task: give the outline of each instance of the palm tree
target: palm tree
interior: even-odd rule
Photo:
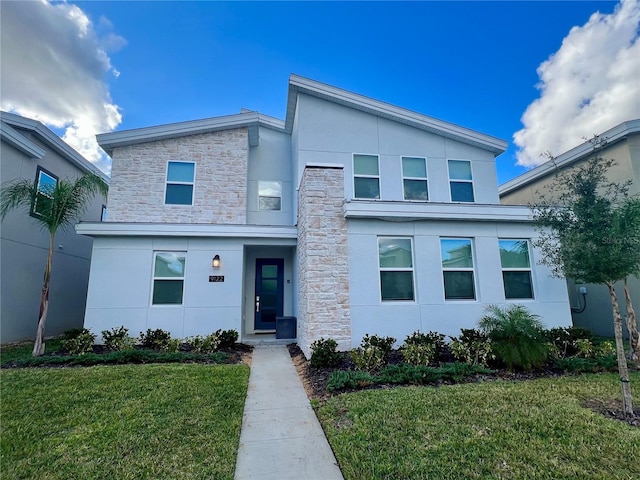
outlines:
[[[87,173],[74,181],[66,180],[59,180],[53,184],[45,185],[23,179],[14,181],[2,186],[2,191],[0,195],[0,219],[4,219],[8,212],[18,208],[26,210],[43,229],[49,232],[49,245],[48,256],[45,268],[40,301],[39,318],[33,352],[33,356],[39,356],[44,353],[45,347],[43,341],[49,303],[49,294],[55,236],[59,228],[66,229],[73,227],[78,217],[84,213],[90,200],[97,194],[107,195],[108,186],[104,180],[94,173]]]

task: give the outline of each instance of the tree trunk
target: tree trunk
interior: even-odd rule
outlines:
[[[622,320],[613,282],[607,283],[612,304],[615,340],[619,374],[621,384],[623,409],[626,416],[633,416],[632,395],[626,358],[624,350],[624,346],[622,332]]]
[[[632,302],[628,286],[627,277],[624,280],[624,292],[626,304],[626,309],[627,319],[626,317],[628,331],[629,331],[631,347],[630,348],[630,356],[631,360],[636,360],[640,359],[640,334],[638,330],[638,323],[635,312],[633,308]]]
[[[35,356],[40,356],[44,354],[45,350],[44,338],[45,326],[48,312],[50,283],[54,245],[54,234],[50,234],[50,241],[47,262],[45,267],[39,313],[39,317],[32,355]]]

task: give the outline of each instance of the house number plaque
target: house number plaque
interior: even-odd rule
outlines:
[[[224,276],[209,276],[209,282],[224,282]]]

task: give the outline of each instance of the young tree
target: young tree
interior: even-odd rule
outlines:
[[[538,204],[533,205],[535,221],[539,227],[540,235],[535,243],[541,250],[544,256],[543,263],[549,265],[557,275],[572,278],[578,282],[602,284],[608,287],[612,307],[617,357],[622,390],[623,408],[626,415],[633,415],[632,396],[622,335],[622,319],[614,284],[640,271],[640,249],[637,242],[640,237],[640,200],[628,196],[628,183],[622,184],[607,181],[606,172],[614,164],[614,160],[605,160],[597,154],[581,167],[557,174],[556,179],[550,188],[548,196],[544,196]],[[634,311],[628,298],[627,308]],[[629,330],[637,330],[637,324]]]
[[[87,173],[74,181],[59,180],[53,185],[40,185],[24,179],[18,180],[2,186],[2,191],[0,195],[0,218],[4,219],[8,212],[17,208],[21,208],[31,215],[38,224],[49,233],[49,245],[47,261],[45,266],[40,301],[39,316],[33,352],[34,357],[44,354],[45,346],[43,340],[49,304],[49,295],[55,237],[59,229],[67,229],[73,227],[78,217],[84,213],[90,200],[98,193],[107,196],[108,186],[97,174]]]

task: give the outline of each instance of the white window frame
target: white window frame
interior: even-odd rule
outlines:
[[[424,203],[429,201],[429,194],[430,192],[428,178],[428,171],[427,158],[420,156],[415,156],[403,155],[401,158],[402,181],[403,201],[418,202]],[[407,180],[413,180],[424,181],[426,185],[427,189],[427,200],[413,199],[407,199],[405,190],[404,181]],[[424,161],[425,169],[425,177],[419,177],[405,176],[404,171],[404,163],[403,161],[405,158],[420,159]]]
[[[33,198],[30,210],[30,215],[38,218],[42,218],[42,214],[37,211],[37,198],[38,194],[44,195],[49,198],[53,197],[46,192],[40,190],[40,181],[43,174],[55,181],[54,188],[58,185],[59,177],[55,175],[51,172],[40,166],[37,166],[35,183],[35,187],[37,192],[35,197]]]
[[[168,160],[167,162],[165,178],[164,205],[168,205],[176,207],[188,207],[193,206],[194,202],[195,194],[196,168],[196,162],[192,161],[176,160]],[[192,187],[191,196],[191,203],[185,204],[167,203],[167,196],[166,198],[167,190],[169,185],[189,185]],[[189,182],[174,181],[170,181],[168,177],[169,171],[169,163],[186,163],[194,165],[193,172],[193,181]]]
[[[283,189],[282,181],[276,180],[259,180],[258,183],[258,206],[257,204],[258,211],[265,212],[282,212],[282,204],[283,198],[282,187]],[[276,197],[277,196],[260,195],[260,184],[263,183],[277,183],[280,188],[280,195]],[[260,209],[261,205],[260,200],[262,198],[280,198],[280,208],[276,210],[266,209]]]
[[[149,302],[150,306],[163,308],[180,307],[184,307],[187,260],[187,251],[160,250],[152,251],[151,281],[150,297]],[[154,304],[153,301],[155,284],[156,280],[162,281],[165,280],[182,280],[182,303],[164,303]],[[156,257],[161,254],[174,254],[178,256],[183,256],[185,260],[184,263],[184,268],[182,277],[162,277],[156,276],[155,268],[156,264]]]
[[[378,277],[380,300],[381,304],[400,303],[404,304],[411,303],[416,303],[417,299],[415,272],[415,258],[413,237],[407,236],[379,236],[377,239],[378,267],[379,272]],[[409,240],[411,247],[411,267],[382,267],[380,264],[380,240],[393,240],[395,239]],[[386,300],[382,298],[382,280],[381,272],[406,272],[408,271],[412,272],[412,279],[413,299],[394,299]]]
[[[442,271],[442,291],[445,302],[478,302],[478,296],[477,280],[476,269],[476,258],[474,240],[472,237],[439,237],[439,245],[441,261],[440,263]],[[448,268],[443,265],[444,259],[442,256],[442,240],[466,240],[470,241],[472,266],[470,267],[452,267]],[[446,298],[446,292],[444,280],[444,272],[462,272],[464,271],[470,271],[472,274],[474,298]]]
[[[380,178],[380,158],[378,154],[362,153],[353,153],[352,156],[353,187],[353,199],[370,200],[380,200],[382,197],[382,192]],[[364,197],[356,197],[356,189],[355,182],[356,178],[370,178],[377,179],[379,196],[378,198]],[[378,175],[356,174],[355,169],[355,156],[364,156],[375,157],[377,161],[378,171]]]
[[[450,201],[457,203],[476,203],[476,195],[473,178],[473,166],[472,161],[468,160],[458,159],[447,159],[447,169],[449,181],[449,187]],[[472,191],[473,199],[472,201],[456,200],[453,199],[452,182],[461,183],[470,183]],[[465,162],[469,164],[469,170],[471,174],[471,180],[461,179],[451,179],[450,162],[452,161],[461,162]]]
[[[533,270],[531,266],[532,260],[531,242],[530,239],[522,238],[498,238],[498,246],[500,251],[500,241],[517,241],[515,242],[523,241],[527,243],[529,266],[528,268],[523,267],[507,268],[502,265],[502,257],[501,260],[501,272],[503,284],[503,289],[506,301],[530,301],[535,299],[535,294],[533,274]],[[506,287],[503,272],[528,272],[531,286],[531,297],[524,297],[520,298],[516,297],[511,298],[507,298],[506,293]]]

